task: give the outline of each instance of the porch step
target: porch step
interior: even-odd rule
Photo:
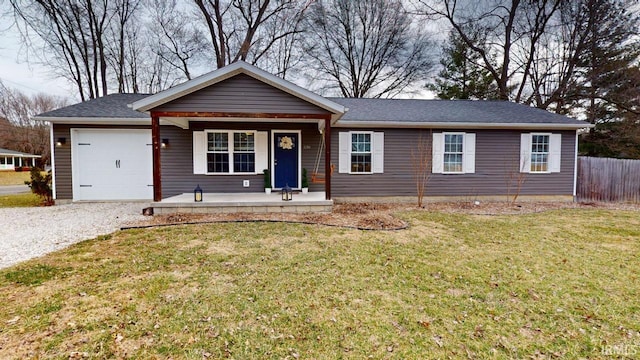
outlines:
[[[309,213],[328,213],[332,211],[332,204],[324,205],[312,204],[314,205],[304,205],[296,204],[292,206],[279,206],[275,205],[271,206],[263,205],[250,206],[246,205],[232,206],[211,205],[195,206],[185,206],[184,204],[172,206],[154,204],[153,207],[155,215],[182,213],[210,214],[221,213]]]
[[[193,202],[193,194],[184,194],[165,199],[159,202],[153,202],[150,206],[156,214],[193,213],[199,214],[216,213],[304,213],[308,212],[321,213],[332,212],[333,200],[325,200],[324,193],[316,192],[307,194],[296,194],[292,201],[282,201],[279,194],[246,193],[236,194],[212,194],[204,193],[203,202]]]

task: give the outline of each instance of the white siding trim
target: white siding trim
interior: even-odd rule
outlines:
[[[520,159],[520,173],[530,173],[531,165],[531,133],[522,133],[521,136]]]
[[[350,173],[350,153],[351,137],[349,132],[339,132],[339,173]]]
[[[207,157],[206,154],[206,136],[204,131],[193,131],[193,174],[205,174],[207,169],[206,168]]]
[[[464,137],[463,150],[463,169],[464,173],[475,173],[475,157],[476,137],[476,133],[465,133]]]
[[[575,137],[574,161],[574,176],[573,191],[574,201],[577,194],[577,181],[578,161],[578,130],[576,130]]]
[[[57,200],[56,177],[55,156],[55,152],[54,131],[54,127],[53,123],[50,123],[50,156],[52,176],[52,194],[53,200]],[[73,144],[69,138],[69,147]]]
[[[444,138],[443,133],[433,133],[432,146],[432,173],[443,173],[444,153]]]
[[[269,168],[268,146],[269,141],[268,132],[264,131],[257,131],[255,137],[255,169],[256,173],[260,173]]]
[[[384,132],[374,132],[372,138],[373,142],[372,147],[372,167],[373,173],[384,173]]]
[[[560,172],[561,168],[561,145],[562,143],[561,134],[551,134],[549,138],[549,171],[552,173],[556,173]]]

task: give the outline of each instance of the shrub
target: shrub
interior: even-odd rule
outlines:
[[[53,200],[51,185],[52,175],[50,170],[46,175],[42,175],[42,170],[36,167],[32,167],[30,173],[31,181],[25,181],[25,184],[31,188],[31,191],[42,199],[44,205],[47,206],[53,205],[54,201]]]
[[[271,183],[270,172],[268,169],[264,169],[263,171],[264,177],[264,189],[271,188]]]
[[[302,181],[301,187],[304,188],[308,188],[309,186],[307,174],[307,172],[306,168],[303,168],[302,171],[302,178],[301,183]]]

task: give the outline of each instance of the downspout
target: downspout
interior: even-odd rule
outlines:
[[[52,194],[54,202],[57,198],[56,183],[56,178],[55,155],[55,148],[53,123],[49,121],[50,129],[50,157],[52,176]]]
[[[574,202],[577,201],[577,181],[578,161],[578,142],[579,134],[577,129],[576,132],[575,138],[574,161],[574,177],[573,190],[573,194]]]

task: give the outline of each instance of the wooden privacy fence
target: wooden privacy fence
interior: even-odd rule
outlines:
[[[615,159],[611,158],[578,157],[577,200],[582,201],[625,202],[631,202],[640,203],[640,160]]]

